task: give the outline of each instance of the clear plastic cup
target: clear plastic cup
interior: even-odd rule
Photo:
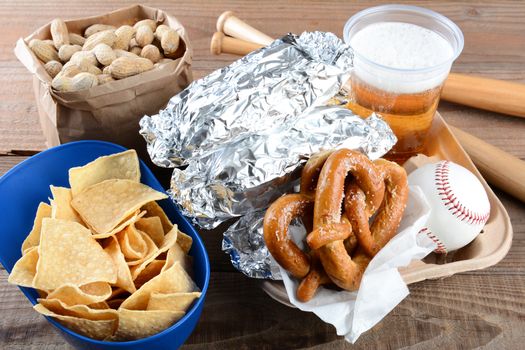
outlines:
[[[444,16],[433,11],[415,6],[401,5],[384,5],[363,10],[350,18],[344,28],[344,41],[354,48],[354,68],[352,72],[348,108],[365,118],[372,112],[377,112],[388,122],[398,139],[397,143],[389,154],[389,158],[402,162],[413,155],[424,151],[425,143],[439,100],[441,89],[453,62],[461,53],[464,43],[463,34],[457,25]],[[376,62],[352,45],[352,38],[365,27],[382,22],[398,22],[411,24],[428,29],[443,38],[451,47],[451,54],[444,60],[422,68],[397,68]]]

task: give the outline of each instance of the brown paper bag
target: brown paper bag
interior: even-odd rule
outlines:
[[[32,39],[50,39],[50,24],[43,26],[25,39],[19,39],[14,50],[17,57],[34,76],[34,89],[41,125],[49,147],[76,140],[87,139],[106,140],[131,148],[135,148],[143,157],[147,154],[144,140],[139,133],[139,120],[146,114],[154,114],[166,105],[169,99],[187,86],[192,80],[191,66],[192,49],[185,29],[177,19],[160,10],[140,5],[136,5],[99,16],[66,21],[69,32],[81,34],[89,26],[96,23],[109,24],[117,26],[125,24],[131,25],[140,19],[153,19],[177,30],[181,38],[177,59],[170,63],[138,75],[111,82],[82,91],[68,92],[59,92],[51,89],[51,79],[42,65],[26,44]]]

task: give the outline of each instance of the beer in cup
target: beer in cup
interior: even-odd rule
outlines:
[[[435,12],[415,6],[395,5],[386,5],[367,9],[356,14],[345,25],[344,38],[354,51],[354,68],[351,76],[348,108],[365,118],[374,111],[387,121],[399,140],[387,156],[391,159],[401,162],[416,154],[424,152],[426,139],[438,104],[442,86],[449,73],[452,63],[462,51],[464,40],[460,29],[449,19]]]

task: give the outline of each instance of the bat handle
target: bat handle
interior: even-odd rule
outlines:
[[[217,55],[224,53],[233,54],[243,56],[249,53],[262,47],[262,45],[226,36],[221,32],[215,32],[212,38],[210,48],[211,53]]]
[[[274,39],[249,25],[235,16],[235,14],[231,11],[226,11],[220,15],[217,21],[217,31],[225,33],[229,36],[249,42],[260,44],[264,46],[269,44],[274,41]]]

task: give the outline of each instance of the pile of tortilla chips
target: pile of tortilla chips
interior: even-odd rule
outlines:
[[[201,294],[191,277],[191,258],[187,255],[193,240],[173,225],[156,201],[166,198],[166,195],[140,183],[140,171],[138,158],[134,149],[121,153],[99,158],[85,166],[69,169],[70,188],[51,186],[52,198],[49,205],[40,202],[32,230],[22,245],[22,256],[15,265],[9,277],[9,282],[38,289],[41,297],[34,309],[44,315],[52,317],[65,326],[78,333],[97,340],[123,341],[144,338],[160,332],[175,323]]]

